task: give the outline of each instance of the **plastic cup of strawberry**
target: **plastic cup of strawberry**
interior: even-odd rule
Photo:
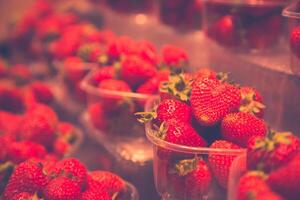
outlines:
[[[149,122],[145,124],[146,135],[153,146],[153,162],[154,178],[157,191],[163,199],[185,200],[194,199],[222,199],[226,197],[226,191],[231,180],[228,181],[231,165],[235,160],[239,160],[240,156],[245,155],[245,149],[241,148],[237,149],[200,147],[194,147],[172,143],[157,137],[157,131],[153,122]],[[152,111],[153,107],[159,103],[159,97],[154,97],[146,102],[146,111]],[[186,166],[188,168],[176,168],[180,163]],[[190,166],[194,166],[192,170],[188,170]],[[183,174],[180,174],[180,170],[183,170]],[[194,168],[198,162],[198,167]],[[213,167],[215,171],[211,171]]]

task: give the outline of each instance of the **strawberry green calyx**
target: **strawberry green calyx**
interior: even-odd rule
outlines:
[[[176,174],[178,174],[180,176],[184,176],[195,170],[197,167],[197,163],[198,159],[197,157],[192,159],[187,159],[179,161],[177,164],[175,164],[174,170]]]
[[[160,91],[162,92],[169,93],[173,95],[179,99],[183,101],[188,101],[191,93],[192,85],[193,80],[191,79],[187,80],[182,72],[181,74],[177,75],[171,75],[168,82],[164,82],[161,84]]]
[[[219,81],[223,83],[223,82],[227,82],[229,77],[229,73],[225,72],[221,72],[217,73],[216,77]]]
[[[255,100],[256,99],[255,94],[253,91],[246,94],[244,93],[241,94],[242,99],[240,108],[239,109],[240,112],[244,112],[256,114],[260,112],[263,109],[265,109],[265,105],[264,104],[260,102]]]
[[[137,120],[141,123],[144,124],[148,122],[152,121],[152,120],[157,118],[157,113],[155,112],[137,112],[136,111],[135,116],[137,116]]]
[[[78,55],[82,60],[86,61],[90,60],[89,59],[90,54],[92,51],[96,46],[96,44],[84,44],[86,45],[82,45],[78,50]]]

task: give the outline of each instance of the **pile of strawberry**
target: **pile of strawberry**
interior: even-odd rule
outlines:
[[[296,57],[300,57],[300,27],[294,27],[291,32],[290,35],[290,48],[292,52]]]
[[[159,166],[160,177],[166,177],[164,181],[168,180],[168,187],[172,188],[172,192],[180,195],[191,195],[197,198],[207,193],[211,185],[214,177],[222,188],[227,188],[228,184],[229,169],[233,161],[242,151],[246,147],[249,140],[254,137],[265,136],[267,132],[267,123],[262,119],[264,107],[260,93],[255,89],[250,87],[238,86],[226,82],[226,74],[220,74],[208,69],[201,69],[194,73],[187,73],[170,76],[169,81],[162,85],[160,96],[161,100],[153,112],[149,112],[135,113],[140,116],[140,121],[145,122],[152,120],[153,127],[156,131],[155,137],[170,143],[192,147],[208,147],[212,149],[221,149],[229,154],[208,152],[208,157],[199,155],[179,153],[162,148],[158,148],[156,153],[158,158],[163,166]],[[179,187],[185,188],[186,191],[178,190]],[[178,199],[184,198],[181,196]]]
[[[291,133],[289,132],[280,132],[270,131],[266,137],[260,137],[252,139],[248,144],[247,155],[247,171],[240,179],[236,189],[236,200],[258,200],[262,199],[275,200],[294,200],[299,199],[300,193],[299,189],[300,181],[299,179],[300,175],[300,139]]]
[[[75,158],[69,158],[58,161],[53,159],[30,159],[23,162],[16,166],[11,175],[0,198],[3,200],[45,199],[46,200],[101,200],[126,199],[126,184],[124,180],[115,174],[105,171],[95,171],[89,172],[81,162]]]

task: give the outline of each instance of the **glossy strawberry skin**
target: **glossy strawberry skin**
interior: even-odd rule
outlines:
[[[67,158],[63,160],[62,160],[57,163],[56,164],[54,168],[51,172],[51,174],[58,177],[59,176],[63,176],[63,175],[67,176],[71,176],[74,177],[75,181],[79,186],[80,188],[84,188],[86,186],[87,178],[87,170],[86,168],[78,159],[74,158]]]
[[[4,192],[4,196],[6,199],[10,199],[15,195],[22,192],[27,192],[31,194],[37,193],[40,194],[45,186],[47,185],[48,180],[46,176],[43,171],[43,168],[41,164],[30,160],[28,160],[18,165],[11,176],[9,181],[6,187]]]
[[[217,80],[205,78],[200,81],[195,84],[194,82],[191,94],[190,99],[191,106],[195,117],[201,125],[207,126],[211,126],[217,123],[222,120],[225,115],[238,109],[238,107],[240,104],[241,98],[239,90],[235,87],[226,83],[222,83]]]
[[[115,68],[113,66],[109,66],[107,67],[101,68],[94,72],[93,76],[92,77],[92,83],[95,85],[99,85],[100,82],[106,79],[113,79],[115,78],[117,73],[116,72]]]
[[[132,88],[136,88],[140,85],[147,81],[149,79],[153,77],[157,72],[155,66],[137,56],[126,56],[124,60],[121,62],[121,66],[120,75],[121,79],[127,82]]]
[[[238,154],[230,153],[227,154],[229,155],[219,155],[216,153],[211,152],[209,155],[208,159],[210,167],[219,184],[224,188],[228,188],[228,184],[229,172],[231,165],[235,158],[237,158]],[[216,140],[215,142],[211,144],[209,148],[220,149],[225,149],[229,151],[232,150],[242,150],[242,148],[230,142],[223,140]]]
[[[21,192],[23,193],[20,193],[14,196],[13,197],[11,200],[40,200],[40,198],[39,198],[35,195],[25,192]]]
[[[56,178],[49,182],[45,188],[44,188],[43,192],[45,199],[65,200],[69,200],[71,199],[76,200],[80,200],[81,198],[81,191],[79,185],[74,181],[66,177],[62,176],[57,178]]]
[[[157,111],[157,119],[161,122],[172,120],[177,120],[183,122],[190,122],[192,117],[192,114],[190,106],[178,100],[172,99],[166,99],[162,101],[161,101],[157,108],[156,113]]]
[[[185,50],[182,49],[172,45],[164,45],[161,50],[162,58],[163,56],[163,61],[167,66],[172,67],[178,68],[179,67],[186,67],[184,66],[188,61],[188,56]]]
[[[270,173],[267,181],[271,188],[288,199],[294,200],[298,199],[298,198],[300,194],[299,187],[298,187],[300,183],[299,176],[300,178],[300,153],[298,152],[291,161],[290,161],[285,165]]]
[[[261,119],[260,119],[249,113],[245,113],[239,112],[237,113],[233,113],[226,115],[223,119],[221,123],[221,133],[223,137],[227,140],[235,143],[243,147],[246,147],[248,142],[252,137],[265,136],[267,132],[267,126],[265,122]]]
[[[189,123],[176,121],[177,120],[171,120],[167,122],[166,123],[167,130],[164,137],[163,135],[163,138],[165,141],[177,144],[195,147],[202,147],[206,146],[206,142],[194,129]]]

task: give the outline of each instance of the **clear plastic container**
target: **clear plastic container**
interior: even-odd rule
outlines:
[[[115,199],[118,200],[139,200],[139,196],[138,192],[135,187],[135,186],[128,182],[125,182],[126,186],[124,190],[120,192],[117,198]]]
[[[182,176],[173,173],[175,164],[187,160],[196,158],[204,161],[209,166],[208,159],[209,155],[222,156],[226,156],[235,159],[240,155],[246,153],[244,149],[239,150],[217,149],[198,147],[191,147],[170,143],[156,137],[157,131],[153,127],[153,123],[147,123],[145,127],[147,136],[153,145],[153,165],[155,184],[157,192],[158,192],[163,200],[182,200],[203,199],[207,200],[226,199],[227,191],[218,184],[215,177],[211,171],[211,180],[209,186],[206,186],[206,189],[195,193],[190,191],[191,187],[197,183],[189,181],[187,177],[192,171]],[[159,98],[153,98],[148,101],[145,109],[149,111],[159,102]],[[220,168],[226,163],[221,162]]]
[[[300,12],[300,6],[299,2],[295,1],[289,5],[283,10],[282,15],[286,17],[287,17],[288,21],[289,30],[288,34],[290,49],[290,66],[293,73],[299,76],[300,74],[300,66],[299,68],[300,62]]]
[[[143,125],[138,122],[134,115],[135,112],[142,111],[145,102],[151,96],[142,94],[125,92],[120,92],[100,89],[92,84],[92,76],[95,70],[93,70],[84,78],[81,84],[81,88],[87,93],[87,109],[81,116],[81,122],[90,137],[106,149],[110,155],[112,166],[111,170],[136,185],[142,199],[149,200],[155,199],[157,194],[155,193],[152,170],[152,147],[145,136],[145,131]],[[88,109],[95,104],[104,103],[108,101],[118,101],[121,99],[126,99],[126,102],[130,102],[130,109],[126,106],[116,106],[110,113],[106,113],[100,118],[105,121],[109,124],[105,127],[96,127],[92,120]]]
[[[282,50],[282,48],[285,44],[285,32],[284,34],[285,27],[284,18],[281,17],[281,11],[288,1],[282,0],[259,0],[255,1],[247,0],[236,1],[230,0],[208,0],[204,2],[204,29],[206,36],[220,46],[234,50],[239,53],[242,52],[246,53],[251,52],[277,52]]]

